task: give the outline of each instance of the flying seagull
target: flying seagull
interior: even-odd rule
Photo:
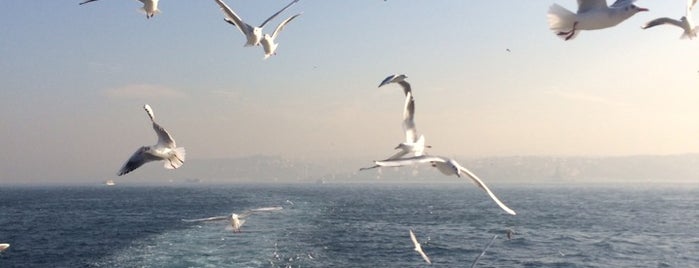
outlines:
[[[417,239],[412,230],[409,230],[411,240],[412,240],[414,246],[414,250],[420,254],[425,261],[429,264],[431,264],[431,262],[429,258],[424,252],[420,244]]]
[[[269,34],[265,34],[260,42],[263,48],[265,54],[264,59],[266,59],[273,55],[276,55],[276,50],[278,46],[278,43],[275,43],[275,39],[287,23],[288,23],[292,20],[302,14],[297,14],[288,18],[279,24],[271,36]]]
[[[655,19],[646,23],[646,24],[641,27],[643,29],[647,29],[656,26],[665,24],[669,25],[673,25],[678,27],[684,30],[684,31],[680,37],[681,39],[690,38],[688,39],[696,38],[699,31],[699,27],[695,27],[691,14],[691,7],[695,4],[697,0],[689,0],[687,4],[686,11],[686,15],[677,20],[665,17]]]
[[[550,8],[548,14],[548,21],[550,29],[554,31],[556,35],[567,41],[575,38],[580,30],[594,30],[612,27],[629,18],[639,12],[648,11],[648,9],[639,7],[633,4],[634,0],[618,0],[610,6],[607,6],[606,0],[577,0],[578,6],[578,11],[574,13],[564,8],[557,4],[553,4]]]
[[[136,151],[128,160],[118,172],[118,176],[124,175],[132,171],[148,162],[164,160],[164,168],[169,169],[175,169],[181,167],[185,160],[185,149],[182,147],[176,147],[175,141],[168,132],[154,121],[154,115],[151,107],[146,103],[144,107],[152,123],[153,128],[158,136],[158,141],[155,145],[149,146],[143,146]]]
[[[414,120],[415,106],[410,84],[405,80],[406,76],[404,75],[393,75],[388,77],[381,83],[379,87],[392,83],[398,83],[403,88],[405,95],[405,102],[403,116],[403,126],[406,141],[401,143],[393,149],[400,149],[400,151],[384,160],[395,160],[411,153],[415,156],[420,156],[424,154],[425,148],[431,148],[431,146],[425,144],[425,139],[424,135],[418,135],[418,134]],[[379,167],[379,165],[375,165],[370,167],[360,168],[360,171]]]
[[[148,18],[148,19],[152,17],[156,14],[160,13],[160,11],[158,8],[158,4],[159,0],[138,0],[144,4],[144,6],[140,9],[146,14],[146,18]],[[92,2],[96,1],[98,0],[87,0],[80,3],[78,4],[81,5]]]
[[[284,209],[281,207],[262,207],[264,208],[253,209],[245,211],[240,214],[232,213],[231,215],[211,217],[207,218],[195,219],[187,220],[183,219],[182,221],[187,222],[200,222],[211,221],[230,220],[230,225],[226,227],[229,228],[234,232],[240,232],[240,229],[245,222],[245,218],[255,213],[266,212],[278,211]]]
[[[486,186],[484,182],[473,173],[459,164],[454,159],[438,156],[423,155],[414,157],[391,160],[375,161],[376,165],[387,167],[393,167],[411,165],[423,163],[429,163],[434,167],[435,167],[442,173],[448,176],[453,175],[460,177],[464,175],[468,176],[474,184],[486,192],[491,199],[502,209],[509,214],[516,215],[516,212],[511,209],[498,199],[490,189]]]
[[[263,38],[262,31],[263,27],[271,20],[288,8],[300,0],[294,0],[282,9],[271,16],[266,20],[258,27],[252,26],[246,23],[229,7],[221,0],[215,0],[218,5],[219,5],[226,16],[225,21],[235,26],[245,35],[247,40],[244,46],[258,46]]]

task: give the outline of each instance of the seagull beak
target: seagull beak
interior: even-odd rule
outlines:
[[[639,8],[641,7],[638,8],[639,12],[645,11],[649,11],[649,9],[645,8]]]

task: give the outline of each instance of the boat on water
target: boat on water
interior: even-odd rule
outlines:
[[[110,179],[106,181],[105,184],[105,185],[110,186],[114,186],[116,185],[114,181]]]

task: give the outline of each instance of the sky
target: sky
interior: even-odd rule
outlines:
[[[265,61],[260,47],[242,47],[246,40],[238,30],[223,21],[224,16],[214,1],[160,1],[161,13],[150,19],[138,11],[142,4],[134,0],[103,0],[80,6],[77,1],[22,0],[0,2],[0,182],[35,180],[69,181],[76,178],[110,178],[139,146],[155,144],[156,138],[142,107],[146,102],[153,107],[157,121],[187,150],[187,159],[202,159],[268,155],[307,160],[352,158],[372,160],[388,156],[404,138],[401,126],[404,97],[398,85],[376,88],[388,74],[406,74],[414,90],[417,130],[426,136],[434,154],[464,157],[490,157],[520,155],[604,156],[699,153],[699,40],[680,40],[681,29],[664,25],[643,31],[640,26],[656,17],[683,17],[686,1],[637,1],[638,6],[650,8],[609,29],[582,32],[574,40],[563,42],[548,29],[546,12],[554,2],[575,11],[576,0],[532,1],[302,0],[267,25],[264,31],[272,31],[284,18],[302,12],[278,37],[278,54]],[[274,0],[228,0],[228,5],[250,24],[258,24],[289,2]]]

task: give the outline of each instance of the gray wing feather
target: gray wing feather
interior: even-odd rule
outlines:
[[[578,14],[586,12],[590,10],[604,8],[608,7],[607,6],[606,0],[577,0],[578,6],[577,14],[578,12]]]

